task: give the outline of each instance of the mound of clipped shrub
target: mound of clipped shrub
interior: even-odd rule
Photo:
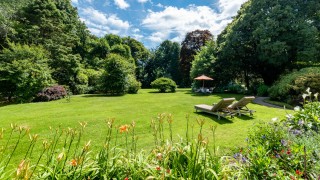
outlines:
[[[128,93],[131,94],[137,94],[139,89],[141,89],[141,82],[137,81],[135,77],[131,75],[128,77]]]
[[[170,91],[168,92],[175,92],[175,91],[177,87],[176,83],[171,79],[167,78],[162,78],[164,77],[160,78],[159,78],[152,82],[151,85],[152,88],[157,89],[162,93]]]
[[[312,67],[310,68],[305,68],[295,72],[282,76],[269,90],[269,94],[271,98],[271,99],[285,102],[289,104],[297,104],[302,101],[302,94],[309,86],[313,93],[318,92],[320,92],[320,68],[318,67]]]
[[[50,87],[45,88],[40,92],[37,94],[34,100],[36,102],[45,102],[55,100],[61,99],[67,96],[67,91],[64,87],[64,86],[59,85],[55,85]]]

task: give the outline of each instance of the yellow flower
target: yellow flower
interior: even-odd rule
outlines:
[[[60,161],[63,159],[64,155],[64,153],[62,152],[58,155],[57,160]]]
[[[25,160],[22,160],[18,166],[17,171],[17,176],[18,176],[22,173],[24,166]]]

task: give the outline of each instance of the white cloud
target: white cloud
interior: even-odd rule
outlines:
[[[159,3],[155,6],[162,8],[165,6],[160,3]]]
[[[72,3],[76,5],[80,4],[79,3],[78,0],[71,0]]]
[[[115,5],[119,7],[121,9],[126,9],[131,6],[124,0],[114,0]]]
[[[149,1],[150,0],[138,0],[139,3],[145,3]]]
[[[84,0],[87,2],[91,4],[93,1],[94,0]]]
[[[141,32],[140,31],[140,29],[136,28],[135,28],[131,31],[135,33]]]
[[[88,27],[89,30],[94,34],[98,36],[102,36],[108,33],[111,33],[121,35],[127,35],[127,32],[130,27],[130,25],[128,21],[124,21],[122,20],[114,14],[108,15],[101,12],[91,7],[87,8],[80,8],[79,11],[80,16],[82,17],[81,20],[85,22]]]
[[[247,1],[248,0],[236,0],[238,1],[230,0],[219,0],[218,5],[219,9],[221,13],[220,14],[221,17],[230,17],[235,15],[240,8],[243,3]]]
[[[170,6],[166,7],[162,11],[156,12],[149,10],[147,16],[142,22],[142,26],[152,32],[151,36],[148,39],[154,43],[158,43],[168,39],[179,42],[183,40],[187,32],[193,31],[197,29],[204,30],[210,30],[213,35],[217,35],[225,28],[227,24],[231,22],[231,17],[235,15],[240,8],[241,4],[248,0],[240,0],[236,1],[232,0],[219,0],[217,4],[219,11],[217,12],[207,6],[200,6],[190,5],[186,8],[179,8]]]
[[[105,0],[105,3],[104,1],[103,6],[110,6],[111,4],[110,0]]]

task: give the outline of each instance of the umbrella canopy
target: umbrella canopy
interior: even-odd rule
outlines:
[[[193,79],[198,80],[212,80],[214,79],[207,76],[203,75],[200,76]]]
[[[207,80],[212,80],[214,79],[207,76],[203,75],[200,76],[193,79],[198,80],[202,80],[203,82],[203,87],[201,88],[204,88],[204,81]]]

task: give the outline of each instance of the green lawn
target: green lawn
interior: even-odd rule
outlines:
[[[116,119],[115,125],[129,124],[134,120],[136,123],[136,132],[138,136],[138,147],[146,149],[153,145],[153,138],[150,126],[150,122],[152,118],[156,118],[158,113],[169,113],[173,114],[173,134],[175,139],[178,140],[179,136],[185,137],[186,127],[186,115],[190,115],[190,130],[192,125],[195,139],[199,130],[196,119],[201,118],[205,119],[204,133],[212,143],[212,136],[209,129],[210,125],[218,125],[216,136],[216,143],[219,148],[220,153],[224,153],[238,145],[244,145],[246,136],[248,131],[253,124],[262,121],[266,122],[275,117],[283,118],[286,112],[284,110],[266,107],[254,104],[250,104],[248,108],[256,110],[253,117],[245,116],[218,120],[216,116],[202,113],[196,113],[194,109],[194,105],[199,104],[211,104],[225,97],[234,97],[239,100],[244,95],[226,94],[219,94],[203,96],[191,94],[190,89],[178,89],[176,93],[167,93],[161,94],[149,89],[143,89],[137,94],[113,97],[98,95],[84,95],[72,96],[70,103],[64,99],[52,102],[21,104],[10,105],[0,107],[0,116],[1,126],[5,128],[9,131],[10,127],[10,123],[14,123],[30,127],[32,133],[37,133],[43,138],[50,136],[49,126],[55,128],[62,124],[62,128],[73,127],[80,127],[79,122],[86,121],[88,124],[85,133],[85,140],[92,140],[93,150],[102,144],[106,134],[106,125],[105,120],[112,118]],[[18,150],[18,154],[28,147],[24,147]],[[0,145],[4,144],[4,140],[0,140]],[[168,125],[165,123],[166,130],[168,133]],[[26,142],[22,142],[22,146],[26,144]],[[125,138],[120,136],[122,140]]]

